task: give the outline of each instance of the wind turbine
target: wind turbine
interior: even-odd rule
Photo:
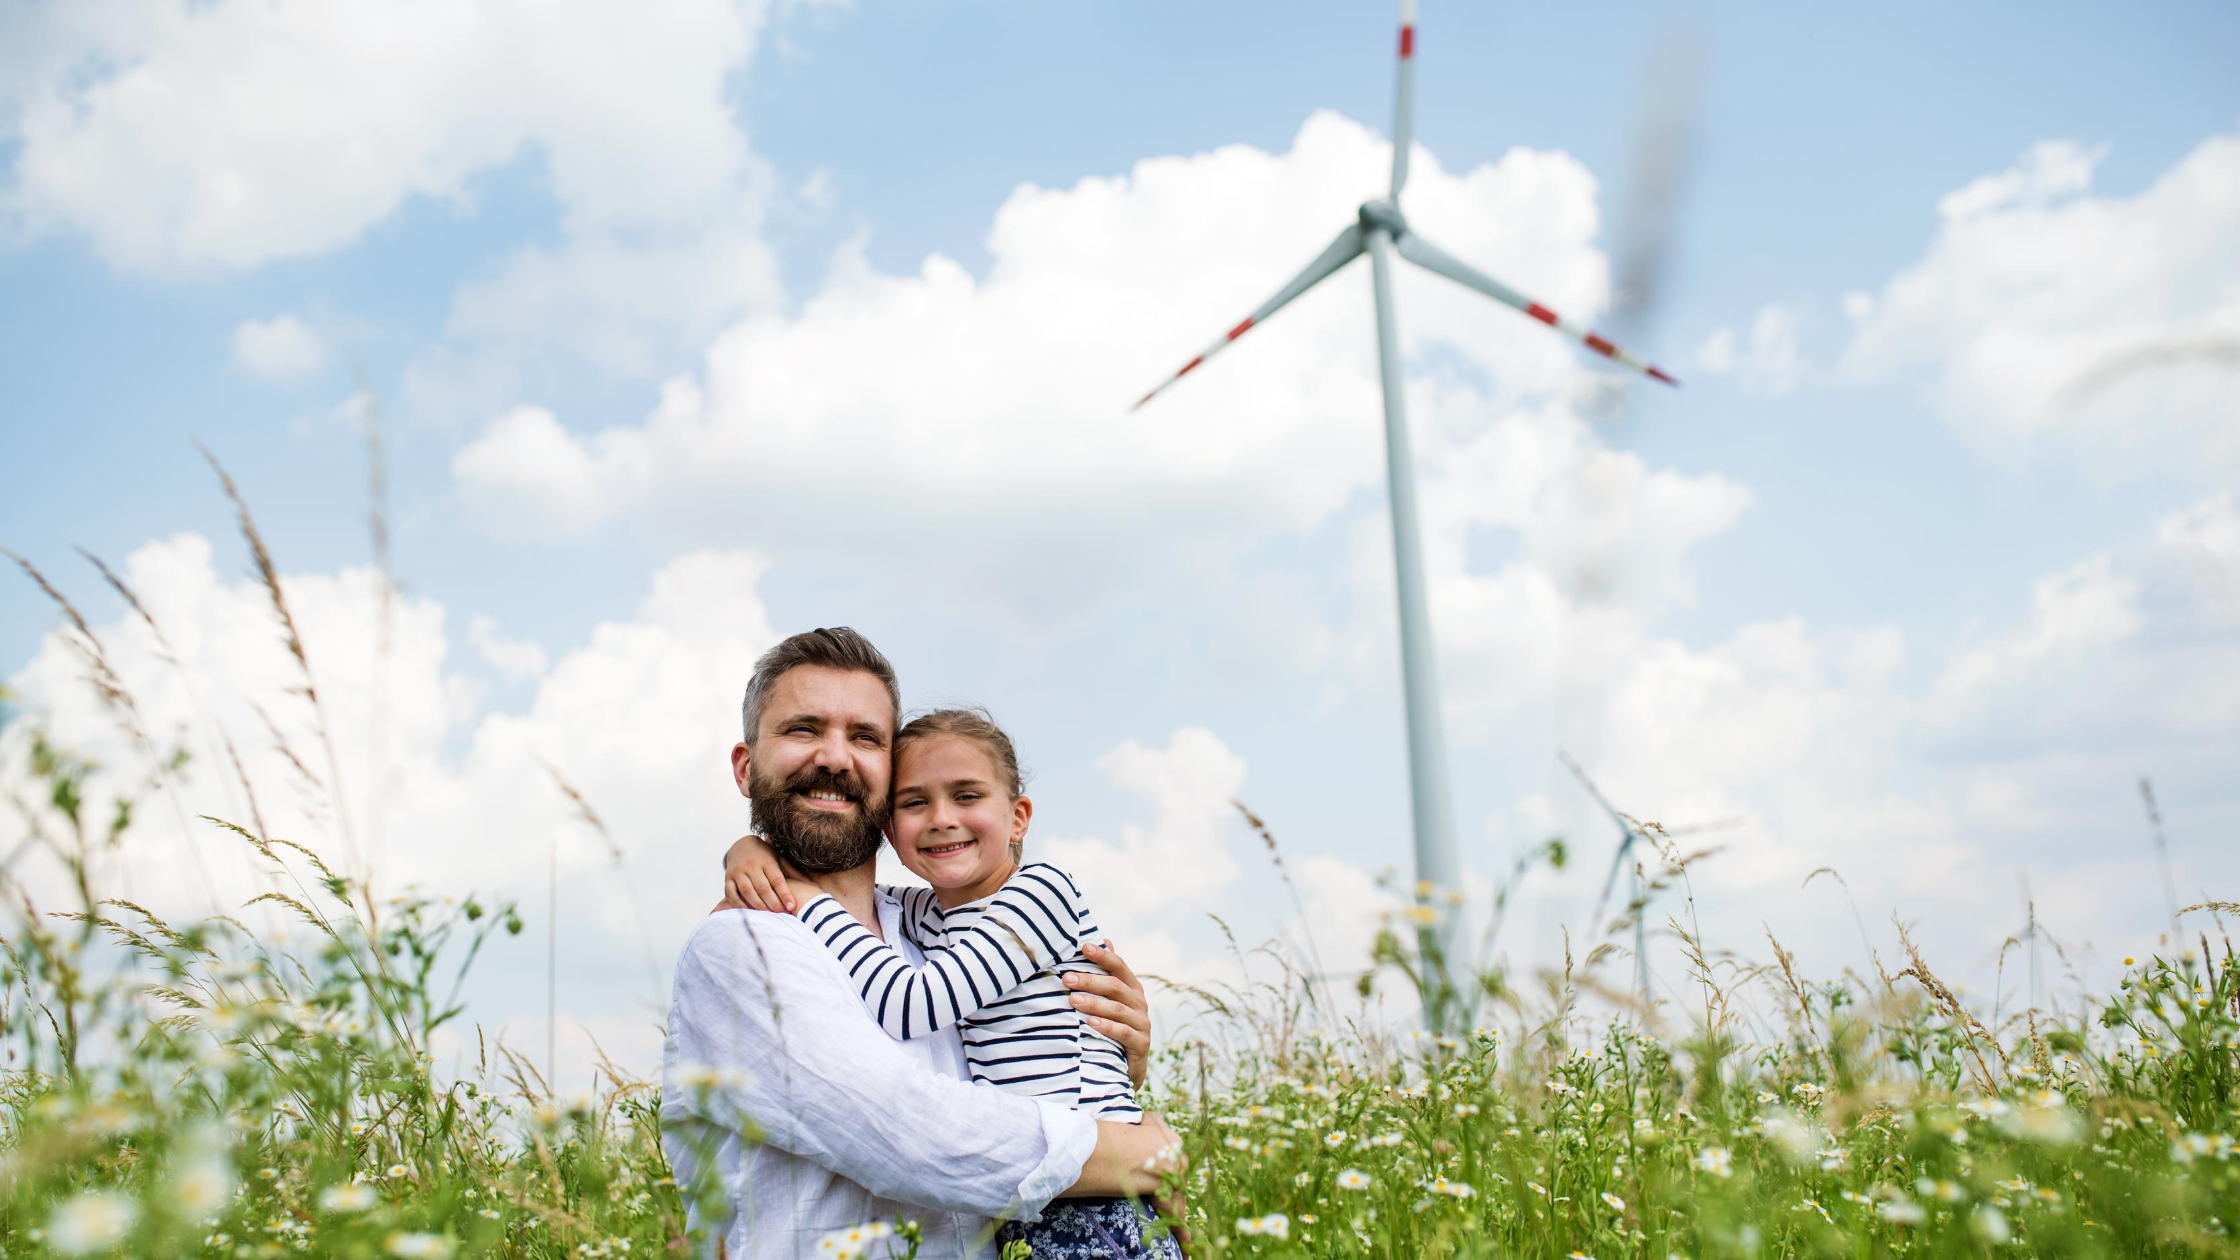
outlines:
[[[1621,830],[1622,838],[1603,886],[1589,930],[1588,945],[1592,949],[1616,878],[1632,848],[1644,837],[1641,829],[1607,800],[1579,765],[1560,750],[1558,754],[1566,767]],[[1634,952],[1636,992],[1645,1012],[1651,1004],[1645,934],[1646,910],[1638,862],[1632,872],[1632,904],[1634,908]]]
[[[1402,0],[1389,193],[1366,202],[1323,252],[1272,297],[1135,403],[1137,409],[1322,281],[1365,253],[1370,257],[1385,421],[1386,453],[1410,759],[1411,802],[1417,879],[1443,892],[1459,892],[1461,881],[1443,750],[1443,732],[1422,569],[1411,450],[1404,410],[1401,352],[1391,287],[1394,254],[1487,296],[1577,340],[1604,357],[1668,385],[1679,384],[1672,376],[1436,246],[1410,227],[1398,204],[1408,177],[1412,130],[1412,85],[1415,44],[1415,0]],[[1456,957],[1457,916],[1443,915],[1422,930],[1423,957],[1443,966]]]

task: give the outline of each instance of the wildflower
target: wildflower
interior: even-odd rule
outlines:
[[[1434,1177],[1429,1187],[1434,1194],[1440,1194],[1459,1199],[1467,1199],[1475,1196],[1476,1192],[1474,1188],[1466,1183],[1449,1181],[1443,1177]]]
[[[1958,1202],[1965,1197],[1965,1192],[1958,1184],[1949,1180],[1933,1180],[1922,1178],[1915,1181],[1916,1190],[1925,1197],[1934,1197],[1947,1202]]]
[[[321,1208],[331,1213],[352,1213],[366,1210],[375,1204],[377,1196],[371,1187],[362,1183],[348,1183],[331,1186],[322,1192],[318,1200]]]
[[[1370,1186],[1371,1180],[1366,1174],[1357,1169],[1348,1168],[1340,1172],[1336,1179],[1336,1186],[1343,1190],[1354,1191],[1365,1190]]]
[[[1455,1105],[1454,1112],[1458,1117],[1470,1117],[1480,1114],[1480,1107],[1476,1104],[1463,1103]]]
[[[1694,1166],[1699,1170],[1723,1178],[1732,1177],[1732,1156],[1730,1151],[1721,1147],[1707,1147],[1698,1152],[1694,1160]]]
[[[349,1133],[353,1136],[363,1136],[370,1127],[367,1121],[359,1120],[351,1123],[348,1127]]]
[[[1626,1203],[1622,1198],[1612,1193],[1604,1192],[1600,1197],[1613,1211],[1623,1212],[1626,1208]]]
[[[1576,1250],[1568,1253],[1567,1260],[1596,1260],[1593,1256]]]
[[[451,1254],[454,1244],[448,1237],[424,1232],[393,1232],[385,1239],[385,1249],[389,1254],[408,1260],[443,1260]]]
[[[1302,1171],[1294,1175],[1294,1185],[1301,1187],[1305,1187],[1313,1183],[1313,1173],[1306,1171]]]
[[[1822,1205],[1813,1199],[1809,1198],[1803,1200],[1791,1210],[1796,1211],[1810,1211],[1817,1212],[1829,1224],[1833,1224],[1832,1218]]]
[[[79,1255],[111,1249],[129,1233],[137,1218],[138,1206],[131,1198],[113,1191],[91,1191],[79,1195],[58,1207],[50,1219],[47,1230],[47,1241],[53,1249],[67,1255]]]
[[[2007,1215],[1990,1204],[1976,1204],[1976,1210],[1967,1217],[1967,1227],[1979,1238],[1994,1247],[2014,1237],[2014,1230],[2007,1227]]]
[[[1902,1198],[1896,1198],[1878,1204],[1877,1211],[1884,1219],[1897,1224],[1909,1226],[1919,1224],[1926,1218],[1926,1212],[1918,1205]]]
[[[1288,1239],[1289,1219],[1284,1213],[1274,1213],[1260,1218],[1238,1218],[1235,1224],[1236,1232],[1240,1234],[1272,1237],[1280,1241]]]
[[[852,1260],[867,1254],[872,1244],[891,1235],[894,1227],[886,1222],[875,1221],[828,1233],[819,1240],[816,1254],[836,1260]]]
[[[388,1166],[383,1175],[387,1178],[392,1179],[403,1178],[409,1176],[411,1171],[407,1165],[400,1163]]]
[[[1323,1140],[1325,1145],[1334,1149],[1343,1146],[1349,1136],[1344,1130],[1336,1130],[1327,1134]]]
[[[232,1194],[234,1186],[232,1165],[222,1156],[214,1153],[199,1158],[175,1174],[172,1185],[175,1206],[180,1215],[192,1219],[199,1219],[217,1212]]]

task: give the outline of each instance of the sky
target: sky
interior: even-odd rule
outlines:
[[[1380,188],[1389,164],[1394,13],[1377,4],[1063,5],[693,0],[646,6],[417,1],[353,10],[290,0],[31,2],[0,13],[0,537],[71,595],[156,736],[194,754],[174,809],[151,809],[104,877],[179,914],[246,898],[264,878],[192,814],[245,812],[220,736],[238,745],[269,821],[395,886],[520,899],[532,931],[485,962],[475,1017],[529,1045],[545,1039],[546,930],[556,922],[563,1055],[582,1065],[593,1041],[650,1064],[671,960],[746,818],[725,766],[752,658],[786,632],[850,623],[896,660],[908,704],[985,703],[1017,738],[1038,802],[1030,848],[1073,869],[1123,953],[1175,978],[1222,975],[1216,914],[1243,940],[1308,940],[1333,971],[1355,967],[1411,858],[1384,472],[1366,267],[1347,269],[1141,412],[1127,405],[1278,287]],[[1618,6],[1606,12],[1424,4],[1409,220],[1428,238],[1568,315],[1612,325],[1686,383],[1675,392],[1622,382],[1541,327],[1421,272],[1396,283],[1449,759],[1473,916],[1532,845],[1561,834],[1577,861],[1524,879],[1496,954],[1526,973],[1584,933],[1617,837],[1558,759],[1573,756],[1622,809],[1717,847],[1686,883],[1706,939],[1747,959],[1774,933],[1820,976],[1894,954],[1896,916],[1974,993],[2002,990],[2001,943],[2036,915],[2078,970],[2151,946],[2170,914],[2138,783],[2152,776],[2180,902],[2233,896],[2240,794],[2240,87],[2230,6]],[[23,715],[0,739],[0,776],[18,784],[33,725],[136,783],[145,760],[91,693],[54,608],[22,581],[0,608],[0,669]],[[314,788],[272,745],[325,746],[199,440],[237,480],[285,578],[336,749]],[[1669,227],[1653,302],[1629,302],[1614,278],[1642,221]],[[160,644],[72,549],[115,565],[165,630]],[[1676,943],[1650,938],[1659,993],[1683,1000]],[[1229,802],[1269,822],[1297,900]],[[379,511],[397,595],[385,604],[369,521]],[[594,805],[611,845],[553,787],[555,769]]]

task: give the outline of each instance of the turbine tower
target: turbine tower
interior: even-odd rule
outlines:
[[[1323,280],[1366,252],[1370,257],[1385,421],[1387,467],[1407,721],[1416,876],[1442,894],[1460,891],[1461,880],[1443,750],[1443,730],[1423,575],[1412,456],[1404,409],[1401,352],[1391,286],[1395,255],[1479,292],[1569,336],[1607,358],[1668,385],[1679,384],[1672,376],[1434,245],[1410,227],[1398,204],[1408,177],[1412,127],[1412,83],[1415,47],[1415,0],[1402,0],[1389,193],[1360,205],[1356,221],[1343,228],[1320,255],[1272,297],[1134,404],[1137,409]],[[1420,934],[1426,968],[1436,959],[1443,970],[1457,959],[1458,916],[1447,913]],[[1438,1019],[1435,1002],[1426,1007]]]

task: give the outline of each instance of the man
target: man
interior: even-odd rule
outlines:
[[[1100,1121],[1050,1102],[968,1083],[963,1049],[954,1028],[906,1042],[891,1041],[865,1011],[845,971],[798,918],[720,907],[692,934],[676,969],[663,1074],[663,1141],[694,1227],[717,1236],[731,1260],[785,1260],[814,1255],[825,1235],[861,1224],[916,1220],[924,1231],[923,1260],[991,1257],[992,1217],[1033,1220],[1052,1197],[1150,1194],[1180,1144],[1155,1116],[1140,1126]],[[875,891],[874,862],[888,810],[892,740],[899,723],[899,693],[891,665],[862,635],[837,627],[810,631],[782,641],[759,660],[742,704],[744,739],[732,751],[735,783],[751,801],[756,829],[783,862],[810,875],[866,928],[922,962],[899,926],[900,906]],[[1148,1025],[1140,985],[1108,951],[1094,959],[1116,975],[1088,978],[1075,1004],[1142,1062],[1148,1050]]]

